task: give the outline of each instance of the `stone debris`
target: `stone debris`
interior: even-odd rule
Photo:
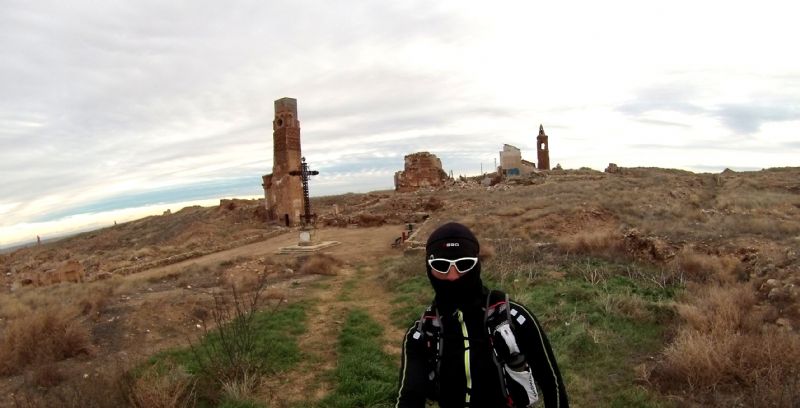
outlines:
[[[621,169],[617,164],[613,163],[609,163],[605,170],[606,173],[615,174],[619,174],[621,173]]]

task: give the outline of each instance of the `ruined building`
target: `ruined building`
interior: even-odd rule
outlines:
[[[272,173],[262,176],[265,195],[265,204],[269,219],[287,226],[293,226],[301,224],[301,215],[303,211],[303,195],[300,177],[289,175],[290,171],[300,170],[301,162],[300,128],[297,112],[297,101],[293,98],[282,98],[275,101],[275,117],[273,123],[273,144],[274,152]]]
[[[549,148],[548,137],[545,133],[541,124],[540,125],[539,133],[537,137],[537,148],[538,170],[550,170],[549,157]]]
[[[520,149],[512,145],[504,144],[503,146],[503,150],[499,152],[500,156],[500,173],[505,176],[515,176],[529,174],[535,170],[535,164],[522,159]]]
[[[394,177],[395,189],[398,192],[409,192],[425,187],[438,187],[443,185],[448,178],[447,174],[443,171],[440,159],[428,152],[419,152],[404,156],[404,170],[396,172]]]

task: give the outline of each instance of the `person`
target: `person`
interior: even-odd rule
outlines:
[[[541,325],[532,313],[521,304],[509,300],[504,293],[488,289],[482,284],[479,242],[470,229],[460,223],[447,223],[436,229],[430,236],[426,245],[426,268],[428,277],[435,293],[433,303],[407,331],[403,345],[398,395],[396,408],[421,408],[429,401],[437,401],[441,408],[460,407],[494,408],[499,407],[528,407],[541,400],[546,408],[568,408],[568,398],[555,357]]]

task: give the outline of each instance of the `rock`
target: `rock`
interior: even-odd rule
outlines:
[[[767,296],[768,299],[772,301],[781,301],[786,300],[789,298],[789,294],[787,290],[784,289],[786,288],[777,288],[777,287],[770,290]]]

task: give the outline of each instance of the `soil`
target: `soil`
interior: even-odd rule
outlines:
[[[308,255],[278,254],[279,248],[296,244],[298,235],[292,231],[267,240],[119,278],[119,285],[114,297],[91,322],[94,347],[93,354],[56,363],[58,371],[71,381],[83,381],[102,376],[121,365],[128,366],[168,348],[186,346],[202,334],[198,311],[211,306],[212,293],[222,290],[225,269],[243,273],[257,274],[265,270],[259,265],[266,263],[271,266],[298,265],[297,258]],[[387,296],[379,281],[381,271],[372,264],[374,260],[401,254],[390,245],[404,228],[396,225],[367,228],[324,228],[317,231],[316,238],[321,241],[340,241],[339,245],[321,250],[345,263],[334,276],[302,275],[290,268],[268,275],[267,297],[291,302],[304,301],[313,304],[308,317],[307,330],[300,340],[301,353],[313,357],[307,359],[291,372],[262,385],[261,394],[274,396],[270,406],[280,407],[312,397],[316,399],[324,396],[330,388],[321,376],[336,365],[336,337],[349,309],[358,308],[365,310],[384,326],[389,352],[398,356],[402,334],[388,322],[385,300]],[[24,374],[0,379],[0,395],[12,396],[31,384]],[[350,280],[355,280],[354,296],[342,297],[343,285]],[[1,398],[0,406],[11,406],[12,398]],[[268,392],[278,386],[281,392]]]

